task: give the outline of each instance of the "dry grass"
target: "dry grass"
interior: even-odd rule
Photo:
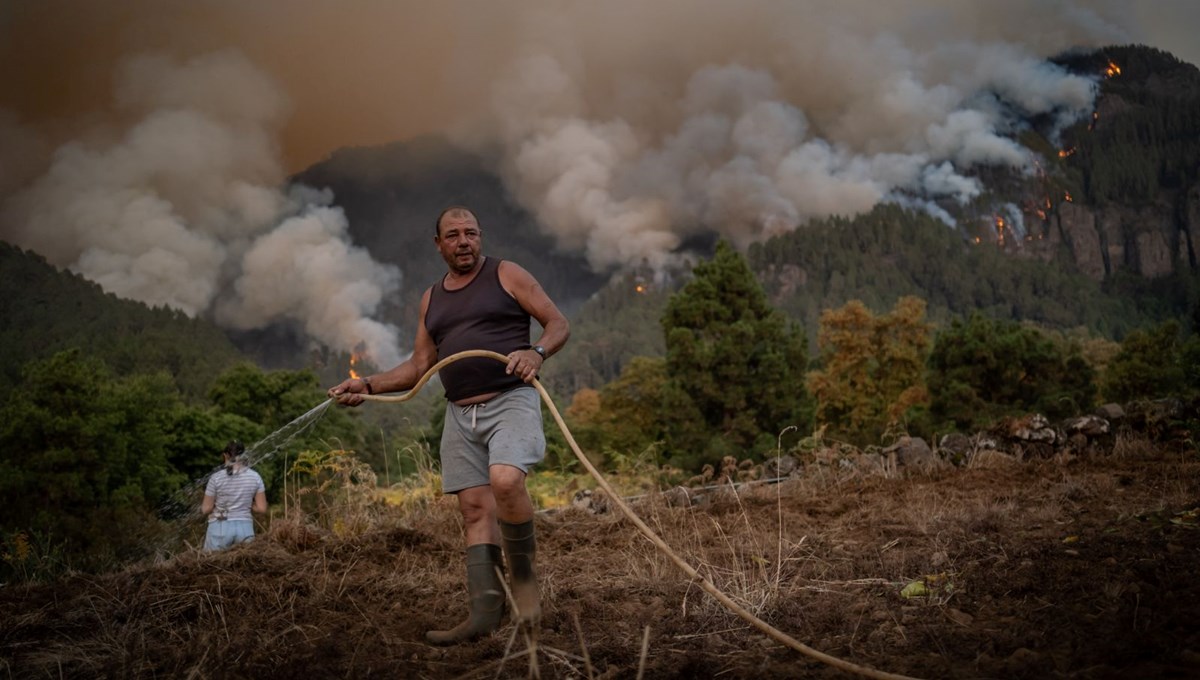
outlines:
[[[741,465],[727,466],[724,487],[705,491],[703,504],[682,506],[657,493],[640,498],[635,507],[655,531],[728,594],[774,625],[821,650],[890,671],[930,677],[1053,675],[1168,677],[1198,672],[1183,650],[1200,649],[1200,588],[1193,575],[1200,536],[1190,512],[1200,504],[1200,461],[1129,440],[1118,455],[990,464],[980,455],[963,468],[905,475],[810,459],[803,476],[777,484],[734,487]],[[538,518],[544,620],[536,641],[509,627],[475,643],[445,650],[424,644],[423,631],[452,622],[465,612],[460,519],[452,498],[422,497],[414,491],[431,482],[417,474],[401,503],[380,503],[364,494],[352,460],[332,455],[314,457],[289,479],[290,507],[254,543],[212,556],[192,551],[96,577],[71,576],[50,584],[0,588],[0,673],[15,677],[217,677],[221,662],[236,662],[239,673],[260,678],[307,677],[814,677],[824,672],[753,632],[687,579],[623,518],[568,509]]]

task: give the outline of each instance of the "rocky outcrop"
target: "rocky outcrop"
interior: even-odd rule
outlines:
[[[1186,198],[1186,210],[1181,258],[1189,267],[1196,268],[1200,263],[1200,211],[1200,180],[1188,191]]]
[[[1094,280],[1101,280],[1119,270],[1125,269],[1149,278],[1159,278],[1170,274],[1178,268],[1196,267],[1195,245],[1200,232],[1200,187],[1196,187],[1184,223],[1179,223],[1174,199],[1165,195],[1155,204],[1138,208],[1109,205],[1102,208],[1089,207],[1076,202],[1062,202],[1050,217],[1050,242],[1031,254],[1049,260],[1054,247],[1066,247],[1079,270]]]
[[[1084,274],[1096,280],[1102,280],[1108,273],[1107,259],[1097,227],[1096,216],[1088,209],[1074,203],[1063,203],[1058,210],[1058,224],[1062,240],[1070,250],[1077,265]]]

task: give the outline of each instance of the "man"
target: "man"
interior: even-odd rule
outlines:
[[[427,639],[433,644],[456,644],[497,630],[504,612],[505,595],[499,572],[502,565],[500,542],[508,561],[514,606],[518,622],[532,626],[540,617],[540,600],[534,569],[535,544],[532,503],[525,486],[526,472],[545,456],[539,395],[531,385],[546,358],[558,351],[569,338],[569,323],[530,273],[514,263],[481,255],[481,229],[473,212],[457,205],[443,211],[436,221],[434,242],[449,269],[442,279],[424,292],[413,352],[410,358],[387,372],[345,381],[329,390],[329,395],[346,406],[357,406],[367,394],[409,390],[438,360],[464,350],[483,349],[506,355],[509,363],[475,357],[455,362],[439,371],[448,401],[440,451],[444,492],[456,494],[465,523],[466,558],[470,613],[467,619],[451,630],[427,632]],[[530,316],[544,329],[538,343],[530,345]]]

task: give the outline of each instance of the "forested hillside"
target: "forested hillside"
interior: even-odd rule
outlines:
[[[1011,257],[990,244],[975,244],[931,217],[886,204],[863,216],[820,220],[751,248],[748,257],[775,303],[810,329],[814,327],[821,310],[838,306],[855,298],[880,311],[904,295],[916,295],[928,300],[932,320],[941,321],[976,311],[998,318],[1030,321],[1053,328],[1064,329],[1082,326],[1100,335],[1120,339],[1130,330],[1183,314],[1200,298],[1200,282],[1194,273],[1182,273],[1154,281],[1138,281],[1126,276],[1099,283],[1081,274],[1069,260],[1061,259],[1049,265],[1028,259]]]
[[[143,304],[105,293],[98,284],[50,265],[40,256],[0,241],[0,348],[0,395],[17,386],[23,366],[30,361],[46,359],[61,350],[75,348],[88,357],[100,360],[118,375],[148,374],[166,370],[186,397],[193,400],[204,397],[216,374],[244,359],[219,328],[207,322],[164,307],[151,309]]]
[[[1060,331],[1079,329],[1094,336],[1120,340],[1133,330],[1192,315],[1200,306],[1200,275],[1184,270],[1159,279],[1147,279],[1124,272],[1101,283],[1081,274],[1065,254],[1050,265],[1033,259],[1014,257],[989,243],[976,243],[932,217],[893,205],[882,205],[866,215],[818,221],[750,248],[747,258],[773,304],[802,326],[814,346],[821,312],[858,299],[875,312],[884,312],[905,296],[916,296],[928,302],[928,319],[940,326],[977,312],[994,319],[1025,321]],[[664,351],[661,326],[655,322],[665,308],[667,297],[688,276],[683,272],[658,284],[633,274],[617,278],[585,304],[576,316],[572,342],[549,371],[549,380],[567,394],[583,387],[598,387],[615,378],[632,356],[661,356]]]
[[[1090,56],[1062,59],[1066,65],[1079,69],[1117,69],[1103,84],[1100,105],[1093,119],[1076,125],[1066,136],[1069,164],[1082,172],[1086,199],[1093,204],[1144,204],[1153,202],[1165,192],[1184,192],[1194,190],[1200,171],[1200,70],[1163,51],[1144,46],[1110,47]],[[1185,199],[1190,205],[1195,199],[1194,195]]]

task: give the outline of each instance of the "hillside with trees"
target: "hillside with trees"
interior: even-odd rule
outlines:
[[[106,364],[120,376],[167,371],[176,385],[190,399],[202,398],[215,375],[245,358],[220,329],[208,322],[165,307],[153,308],[104,292],[98,284],[50,265],[40,255],[0,242],[0,331],[0,394],[19,386],[22,367],[31,361],[48,359],[60,350],[75,349]]]
[[[0,345],[5,349],[0,360],[0,491],[8,503],[0,521],[0,539],[9,547],[17,537],[60,568],[101,569],[144,554],[158,544],[179,512],[188,512],[194,500],[187,492],[220,462],[219,452],[231,438],[254,444],[326,399],[315,374],[307,370],[266,372],[245,359],[216,326],[173,310],[155,309],[102,292],[98,285],[49,265],[40,257],[0,242]],[[331,442],[359,449],[368,460],[375,449],[363,445],[363,434],[349,414],[335,410],[293,442],[296,447],[328,448]],[[262,449],[258,469],[269,482],[270,498],[279,498],[284,462]],[[3,562],[0,571],[7,574],[12,563]]]

